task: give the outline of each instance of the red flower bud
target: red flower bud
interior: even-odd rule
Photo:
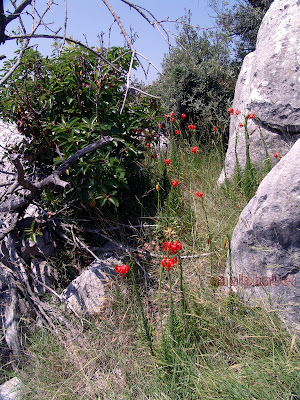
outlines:
[[[171,185],[175,187],[177,186],[179,182],[176,180],[171,180]]]
[[[178,258],[174,257],[170,259],[169,259],[166,257],[164,257],[161,262],[161,265],[165,268],[169,270],[173,268],[177,263],[177,259]]]
[[[175,254],[182,249],[182,244],[178,241],[177,240],[174,242],[170,241],[166,242],[163,243],[162,247],[164,251],[168,251],[169,249],[169,254]]]
[[[130,269],[128,265],[122,264],[124,265],[116,265],[115,267],[115,271],[120,274],[125,278],[128,273]]]

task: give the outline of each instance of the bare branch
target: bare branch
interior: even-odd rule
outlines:
[[[22,186],[23,188],[28,190],[35,196],[36,196],[38,192],[38,188],[36,186],[26,179],[25,180],[25,175],[23,167],[17,155],[16,156],[15,154],[10,157],[12,162],[14,165],[17,171],[17,181],[14,185]]]
[[[64,36],[59,35],[43,34],[30,34],[26,35],[16,35],[8,36],[6,40],[24,39],[28,39],[45,38],[57,40],[63,40]],[[117,71],[120,71],[116,67],[98,52],[88,46],[84,44],[80,41],[72,38],[67,38],[66,41],[72,43],[76,44],[94,54],[99,58],[106,63],[112,68]],[[0,83],[1,85],[1,80]]]
[[[153,26],[154,25],[152,21],[143,13],[144,12],[140,10],[143,8],[130,2],[126,0],[120,0],[124,3],[127,4],[130,8],[134,8],[149,24]]]
[[[30,195],[24,196],[24,199],[19,199],[13,202],[8,206],[4,206],[0,208],[0,212],[11,211],[20,208],[29,203],[34,199],[37,199],[45,188],[51,185],[59,186],[65,189],[70,188],[70,184],[67,182],[60,179],[60,175],[73,165],[74,162],[85,155],[92,152],[105,145],[113,141],[113,138],[109,136],[105,136],[97,141],[79,150],[65,161],[50,175],[41,181],[33,183],[26,179],[25,176],[23,166],[17,156],[11,157],[17,171],[17,178],[15,183],[14,183],[6,194],[11,194],[20,186],[30,191]]]
[[[26,29],[20,14],[19,13],[18,17],[20,24],[22,28],[24,34],[26,34],[26,32],[27,34]],[[11,2],[15,8],[15,12],[16,14],[17,5],[16,7],[16,2],[15,0],[11,0]]]
[[[19,17],[20,15],[26,7],[30,4],[31,4],[32,0],[24,0],[20,5],[15,8],[15,12],[14,13],[7,16],[6,17],[6,25],[12,21],[13,20]]]
[[[135,49],[121,21],[119,16],[116,13],[107,0],[102,0],[103,2],[107,7],[112,15],[119,26],[122,33],[126,41],[132,52],[135,52]]]
[[[0,81],[0,85],[1,85],[7,81],[7,80],[13,73],[18,67],[20,64],[25,51],[27,48],[29,43],[29,39],[25,40],[20,51],[16,62],[15,63],[4,76]]]
[[[133,86],[130,86],[130,88],[135,90],[141,93],[153,98],[160,99],[160,97],[158,96],[153,95],[144,91]]]
[[[66,36],[67,22],[68,18],[67,13],[67,0],[65,0],[65,14],[64,27],[64,31],[63,40],[59,51],[59,55],[60,55],[65,44]]]
[[[130,60],[130,65],[129,69],[127,73],[127,78],[126,89],[124,97],[122,106],[120,110],[120,113],[121,115],[124,109],[128,93],[128,92],[130,85],[130,78],[133,65],[133,63],[135,56],[135,51],[136,50],[132,51],[131,62]]]
[[[36,24],[30,35],[31,35],[32,38],[32,36],[36,31],[43,21],[43,19],[47,12],[51,9],[51,5],[52,5],[54,0],[48,0],[46,9],[43,12]]]
[[[86,146],[82,149],[78,150],[75,154],[61,164],[54,172],[54,173],[49,176],[40,182],[35,185],[40,190],[52,183],[56,185],[58,181],[61,187],[61,183],[69,185],[65,182],[64,182],[59,179],[59,176],[72,166],[72,164],[80,158],[87,154],[92,152],[105,145],[113,141],[113,138],[109,136],[106,136],[91,144]]]

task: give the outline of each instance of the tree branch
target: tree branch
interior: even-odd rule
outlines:
[[[17,6],[14,13],[7,16],[6,17],[6,25],[12,21],[13,20],[19,17],[20,15],[26,7],[30,4],[31,4],[32,0],[25,0],[18,6]]]
[[[59,186],[65,189],[69,189],[70,185],[69,183],[60,179],[60,175],[62,174],[69,168],[81,157],[89,153],[93,152],[99,148],[113,141],[113,138],[109,136],[105,136],[97,141],[79,150],[65,161],[50,175],[41,181],[34,184],[26,179],[25,178],[23,166],[17,156],[11,158],[17,170],[17,177],[16,182],[11,186],[15,190],[19,186],[23,187],[31,192],[30,195],[26,196],[24,200],[19,203],[19,202],[14,206],[13,204],[8,207],[1,208],[0,212],[9,211],[19,208],[33,200],[38,198],[43,190],[47,187],[51,185]],[[12,191],[10,189],[10,194]]]

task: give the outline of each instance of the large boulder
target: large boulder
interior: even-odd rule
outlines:
[[[242,212],[233,233],[231,245],[231,255],[228,255],[226,274],[226,284],[231,283],[232,289],[242,291],[247,299],[262,302],[267,306],[275,307],[279,312],[280,317],[288,324],[300,330],[300,165],[299,161],[300,155],[300,138],[293,147],[270,172],[261,183],[255,195]]]
[[[232,179],[236,164],[236,153],[240,164],[243,168],[246,159],[245,142],[245,126],[239,126],[245,122],[245,118],[248,114],[255,113],[256,119],[248,119],[248,128],[250,143],[250,155],[253,163],[260,168],[266,158],[265,142],[271,160],[275,163],[274,153],[280,156],[285,155],[300,136],[300,70],[299,66],[300,54],[299,38],[300,34],[300,4],[298,0],[274,0],[264,17],[257,37],[256,50],[245,57],[236,85],[234,99],[232,107],[234,111],[241,110],[241,115],[231,114],[229,143],[224,168],[219,179],[219,183],[223,183],[225,179]]]

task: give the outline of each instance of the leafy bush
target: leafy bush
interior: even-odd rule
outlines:
[[[228,115],[226,111],[232,100],[236,81],[236,74],[230,63],[229,55],[226,45],[226,38],[213,34],[201,33],[190,25],[190,14],[179,35],[178,43],[181,45],[171,49],[170,54],[165,55],[162,66],[163,74],[154,85],[158,93],[162,98],[163,105],[169,111],[173,111],[177,114],[186,113],[189,121],[197,126],[195,139],[200,143],[210,144],[220,142],[221,137],[223,143],[227,143],[229,122]],[[217,126],[217,131],[213,133],[213,126]]]
[[[19,67],[14,73],[5,86],[0,89],[0,98],[1,116],[17,123],[18,129],[29,140],[18,149],[25,154],[25,159],[34,162],[34,166],[40,171],[49,173],[59,164],[84,147],[107,135],[114,139],[106,146],[82,158],[69,169],[65,178],[72,186],[71,194],[85,203],[102,206],[108,201],[118,207],[117,197],[119,190],[127,186],[127,176],[138,170],[135,161],[143,157],[141,140],[139,136],[140,128],[150,127],[156,121],[155,110],[148,98],[129,93],[123,113],[120,113],[125,91],[126,77],[130,65],[131,53],[125,48],[112,47],[103,54],[108,62],[93,53],[89,53],[78,46],[66,45],[60,55],[53,54],[50,58],[41,56],[39,52],[32,49],[28,49]],[[1,71],[5,73],[11,64],[8,60]],[[138,65],[134,61],[133,68]]]

